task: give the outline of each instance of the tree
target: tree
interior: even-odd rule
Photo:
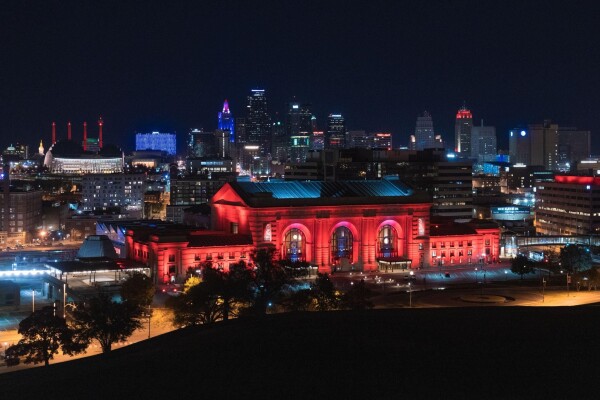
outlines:
[[[254,263],[254,268],[250,274],[251,278],[250,286],[253,292],[253,310],[258,314],[263,315],[267,313],[268,307],[278,300],[284,286],[290,282],[290,278],[281,264],[274,261],[273,257],[274,253],[274,249],[261,249],[251,256]]]
[[[54,307],[45,307],[34,312],[19,323],[18,333],[22,335],[22,339],[15,345],[6,350],[13,363],[18,364],[18,358],[23,357],[26,364],[30,363],[37,364],[42,362],[47,366],[60,349],[65,354],[71,355],[85,351],[86,343],[74,340],[74,332],[68,327],[66,321],[62,317],[55,316]]]
[[[511,272],[515,273],[520,275],[521,279],[523,279],[523,275],[535,272],[532,264],[526,256],[522,255],[519,255],[511,260]]]
[[[200,283],[189,287],[185,292],[178,296],[168,299],[167,306],[173,309],[174,315],[173,321],[175,325],[182,327],[206,324],[211,324],[219,320],[222,316],[222,301],[217,294],[213,293],[205,282]]]
[[[241,262],[230,265],[228,273],[211,267],[204,268],[203,273],[203,282],[206,286],[207,290],[218,296],[221,300],[223,320],[228,320],[231,315],[234,314],[239,305],[250,301],[251,297],[251,293],[249,287],[251,280],[251,272],[248,268],[245,262]]]
[[[121,287],[121,296],[123,301],[138,305],[146,308],[150,306],[154,297],[155,287],[150,277],[143,273],[139,272],[133,272],[123,283]]]
[[[568,244],[560,250],[560,261],[562,266],[566,271],[574,273],[590,269],[592,265],[592,261],[591,254],[588,248],[572,244]]]
[[[341,303],[342,307],[347,309],[356,310],[363,310],[372,308],[373,304],[368,300],[375,294],[367,287],[363,278],[361,281],[354,285],[342,296]]]
[[[110,352],[113,344],[120,341],[124,341],[134,333],[134,331],[142,327],[140,318],[143,314],[143,308],[136,304],[131,303],[126,301],[122,302],[115,302],[106,293],[99,293],[99,295],[90,299],[87,303],[81,305],[74,310],[73,317],[73,324],[76,330],[79,340],[89,343],[93,340],[97,340],[101,347],[104,354]]]
[[[311,286],[311,296],[315,301],[315,309],[318,311],[323,311],[332,310],[338,308],[339,302],[339,297],[332,282],[327,274],[318,273],[315,282]]]

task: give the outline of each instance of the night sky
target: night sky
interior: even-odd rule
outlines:
[[[600,5],[593,2],[564,2],[480,1],[278,1],[246,1],[140,2],[42,1],[11,1],[0,9],[0,146],[22,141],[37,149],[40,137],[48,147],[52,120],[57,122],[59,138],[66,138],[66,121],[72,120],[75,138],[82,138],[82,121],[88,120],[88,136],[97,137],[96,119],[101,114],[104,120],[104,141],[133,149],[135,132],[176,131],[181,145],[189,128],[216,129],[216,115],[227,97],[234,117],[243,116],[249,89],[266,88],[271,114],[284,112],[286,102],[294,99],[312,103],[321,129],[329,112],[341,112],[346,118],[348,129],[394,132],[395,145],[407,144],[418,113],[427,110],[433,115],[435,129],[448,141],[454,141],[454,115],[464,100],[475,118],[497,127],[500,147],[507,147],[507,129],[549,118],[561,124],[592,130],[593,152],[600,151],[600,47],[598,43]]]

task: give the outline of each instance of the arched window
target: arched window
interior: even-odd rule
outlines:
[[[390,225],[385,225],[381,227],[378,233],[378,257],[393,257],[398,255],[398,249],[396,248],[397,242],[397,233],[394,227]]]
[[[300,229],[292,228],[286,234],[284,240],[284,258],[286,258],[293,262],[305,260],[305,245],[306,241],[303,233]]]
[[[333,263],[337,263],[341,258],[346,258],[350,262],[352,262],[353,244],[353,237],[352,233],[349,228],[343,226],[339,226],[334,232],[332,237],[331,254]]]

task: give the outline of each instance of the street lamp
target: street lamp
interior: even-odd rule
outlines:
[[[478,268],[476,266],[475,271],[475,283],[476,283],[478,282],[477,275]]]
[[[409,307],[412,308],[412,297],[411,282],[408,283],[409,289]]]

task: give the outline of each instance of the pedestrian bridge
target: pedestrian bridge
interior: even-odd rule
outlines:
[[[600,236],[590,235],[566,236],[556,235],[558,236],[537,236],[515,237],[517,246],[519,247],[551,245],[561,245],[574,244],[590,246],[600,246]]]

